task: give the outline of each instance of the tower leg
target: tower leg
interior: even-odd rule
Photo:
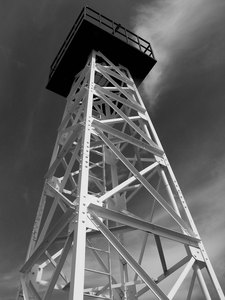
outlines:
[[[80,162],[78,190],[78,195],[76,211],[76,217],[74,221],[74,237],[72,257],[72,268],[71,272],[70,293],[69,300],[74,300],[72,299],[83,300],[84,279],[85,259],[86,235],[86,222],[88,194],[89,163],[90,155],[91,124],[92,120],[93,93],[94,83],[94,76],[95,56],[94,52],[91,57],[90,64],[89,83],[89,89],[87,95],[83,121],[85,122],[82,140]]]

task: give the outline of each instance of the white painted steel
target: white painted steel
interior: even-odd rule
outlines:
[[[18,295],[23,295],[24,300],[38,299],[45,300],[53,299],[55,290],[61,288],[61,292],[67,300],[84,300],[84,293],[88,298],[118,300],[140,300],[149,290],[159,299],[173,299],[192,267],[194,271],[187,295],[188,300],[193,299],[195,278],[197,277],[205,299],[211,299],[206,283],[199,267],[205,268],[214,287],[214,294],[221,300],[225,299],[224,295],[201,240],[187,205],[147,111],[128,69],[121,66],[116,66],[101,53],[93,51],[84,68],[75,79],[68,97],[66,106],[60,126],[39,206],[25,263],[21,269],[21,289]],[[153,280],[144,267],[144,256],[149,251],[148,234],[155,235],[154,246],[158,251],[159,267],[164,271]],[[138,206],[138,197],[142,197],[142,187],[146,190],[152,207],[148,212],[149,221],[140,219],[130,208],[130,202],[135,201]],[[126,238],[133,230],[145,232],[140,248],[137,262],[126,248]],[[170,264],[163,238],[169,239],[183,247],[185,254],[179,261]],[[153,223],[158,215],[157,203],[165,215],[172,217],[179,231],[172,230]],[[183,266],[183,270],[167,296],[163,289],[157,285],[176,271]],[[103,284],[97,283],[95,287],[87,287],[85,269],[96,276],[106,276],[109,280]],[[38,273],[39,286],[29,274],[36,263],[42,270]],[[87,251],[90,251],[95,259],[95,265],[89,267],[84,265],[88,262]],[[40,278],[52,264],[53,267],[52,275],[46,280]],[[129,264],[134,271],[134,281],[130,280]],[[115,274],[115,264],[120,265],[120,275]],[[69,270],[63,264],[69,260]],[[102,238],[108,247],[100,243]],[[119,256],[115,256],[114,247]],[[94,225],[90,225],[90,217]],[[43,286],[46,282],[48,287]]]

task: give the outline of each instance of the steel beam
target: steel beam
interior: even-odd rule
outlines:
[[[124,164],[133,174],[143,185],[152,195],[162,206],[171,216],[179,225],[185,231],[194,237],[195,235],[192,230],[181,217],[177,215],[177,214],[173,209],[165,200],[151,185],[143,176],[141,176],[137,169],[129,162],[126,158],[112,143],[100,130],[96,129],[98,133],[101,138],[113,152]]]
[[[198,247],[199,239],[184,234],[153,224],[149,222],[144,221],[140,219],[129,216],[120,212],[115,211],[108,209],[92,204],[88,205],[88,210],[91,214],[93,212],[97,214],[99,217],[111,220],[116,222],[122,224],[132,227],[138,230],[140,230],[169,239],[177,242],[195,247]]]
[[[169,299],[172,300],[180,287],[182,283],[191,269],[195,261],[196,260],[192,257],[185,267],[181,274],[180,275],[172,288],[169,293],[168,296]]]
[[[72,234],[70,234],[66,242],[60,257],[60,259],[56,267],[50,282],[47,290],[44,296],[43,300],[50,300],[51,298],[52,293],[55,285],[57,281],[60,274],[60,272],[64,264],[69,251],[71,247],[73,238]]]
[[[93,223],[102,233],[110,243],[116,250],[121,256],[131,267],[145,283],[156,297],[161,300],[167,300],[169,299],[161,290],[149,276],[140,266],[126,250],[110,231],[99,219],[95,214],[94,212],[91,212],[91,217],[90,219]]]
[[[95,128],[99,128],[99,129],[112,135],[120,139],[121,141],[130,143],[131,144],[135,146],[150,152],[156,155],[161,156],[163,155],[163,151],[161,150],[156,146],[152,146],[146,143],[143,143],[142,141],[135,138],[129,135],[119,131],[113,128],[94,119],[93,118],[92,124]]]
[[[47,249],[53,242],[56,238],[62,231],[65,227],[74,217],[74,209],[73,209],[69,207],[56,224],[50,231],[46,236],[45,240],[40,244],[31,256],[26,262],[23,266],[20,271],[23,273],[25,273],[29,272],[32,267],[36,262],[39,258]]]

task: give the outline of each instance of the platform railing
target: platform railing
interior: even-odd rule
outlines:
[[[109,33],[120,39],[141,51],[143,53],[155,59],[150,43],[134,33],[124,27],[120,24],[102,15],[96,11],[91,8],[86,6],[82,10],[79,15],[71,29],[66,39],[60,49],[59,52],[51,65],[49,78],[51,78],[53,74],[65,53],[82,22],[85,19]]]

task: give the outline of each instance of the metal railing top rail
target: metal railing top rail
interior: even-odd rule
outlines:
[[[136,48],[145,54],[155,59],[150,43],[134,33],[122,26],[121,24],[117,23],[110,19],[102,15],[96,11],[91,8],[86,6],[81,11],[79,15],[71,29],[66,39],[60,49],[57,55],[51,65],[50,69],[51,69],[49,77],[50,79],[66,51],[82,22],[85,19],[96,25],[104,30]]]

